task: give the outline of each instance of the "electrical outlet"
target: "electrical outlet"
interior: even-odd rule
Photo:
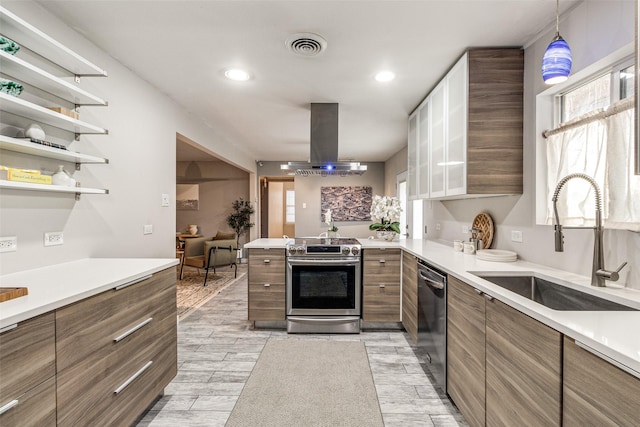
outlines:
[[[44,233],[44,246],[48,246],[61,245],[64,243],[63,236],[63,232],[61,231],[59,232],[52,232]]]
[[[0,252],[13,252],[17,251],[17,237],[15,236],[8,236],[6,237],[0,237]]]
[[[462,228],[462,232],[463,234],[467,234],[469,231],[469,227],[467,225],[463,225]]]
[[[511,233],[511,241],[516,242],[523,242],[523,235],[522,231],[512,230]]]
[[[164,207],[169,207],[170,205],[169,194],[163,193],[161,196],[161,206]]]
[[[151,225],[144,225],[143,228],[143,234],[145,235],[152,234],[153,232],[153,226]]]
[[[435,227],[437,231],[441,230],[441,225],[440,223],[436,223]]]

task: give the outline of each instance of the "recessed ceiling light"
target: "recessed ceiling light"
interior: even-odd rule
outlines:
[[[391,81],[395,78],[395,74],[391,71],[379,71],[375,76],[375,80],[379,82],[387,82]]]
[[[250,79],[250,74],[246,71],[239,69],[230,69],[225,71],[225,76],[230,79],[236,81],[246,81]]]

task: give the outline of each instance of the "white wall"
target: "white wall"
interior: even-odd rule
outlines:
[[[462,233],[462,225],[470,225],[475,215],[483,211],[489,212],[495,221],[496,232],[493,248],[515,250],[522,259],[584,275],[590,277],[593,246],[593,232],[589,230],[567,230],[565,234],[565,253],[555,253],[552,226],[535,226],[535,174],[536,144],[541,143],[536,133],[536,95],[548,88],[541,79],[540,67],[543,54],[555,31],[550,29],[525,49],[524,141],[524,192],[522,196],[514,196],[440,202],[425,201],[425,223],[429,228],[428,238],[446,241],[470,237]],[[634,40],[635,1],[590,1],[581,2],[567,16],[561,17],[560,32],[570,45],[574,59],[572,73],[578,72],[591,64],[626,45]],[[640,234],[617,230],[607,230],[604,235],[606,268],[613,269],[623,261],[628,261],[629,265],[622,271],[620,283],[640,290]],[[510,242],[510,230],[523,231],[524,243]],[[435,231],[437,222],[441,225],[441,231]]]
[[[72,195],[52,195],[48,193],[2,190],[0,194],[0,236],[18,236],[18,252],[0,254],[0,273],[4,274],[86,257],[174,257],[176,214],[175,210],[176,132],[181,134],[211,150],[227,161],[249,172],[255,172],[255,163],[236,141],[224,140],[200,120],[186,112],[161,92],[147,83],[33,2],[17,1],[3,1],[3,6],[109,72],[109,78],[82,78],[81,87],[107,100],[109,107],[83,107],[80,118],[108,129],[109,136],[83,136],[80,142],[71,143],[70,149],[109,158],[110,165],[85,165],[73,175],[85,186],[108,188],[110,195],[83,195],[80,201],[75,201]],[[2,153],[2,164],[52,170],[58,162],[27,156]],[[64,245],[44,248],[43,232],[64,231]],[[161,207],[160,198],[162,193],[169,193],[171,200],[170,208]],[[142,235],[143,224],[153,224],[153,235]]]

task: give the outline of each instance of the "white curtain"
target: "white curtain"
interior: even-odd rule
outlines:
[[[607,186],[610,190],[608,200],[608,216],[605,221],[606,227],[636,231],[640,231],[640,175],[635,175],[635,151],[634,147],[635,141],[634,135],[635,109],[628,109],[607,118],[608,138],[607,151],[608,165],[606,177],[607,181]]]
[[[551,200],[558,182],[565,176],[572,173],[583,173],[594,178],[601,190],[603,210],[603,221],[606,227],[640,231],[640,176],[634,174],[634,109],[627,106],[633,99],[622,101],[616,105],[608,108],[621,111],[605,115],[605,110],[599,109],[562,125],[562,130],[555,132],[547,138],[547,224],[554,224],[554,214]],[[586,180],[574,179],[566,183],[560,193],[558,204],[558,212],[563,225],[590,227],[595,224],[595,197],[592,187]]]

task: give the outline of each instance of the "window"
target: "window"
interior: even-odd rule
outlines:
[[[605,72],[596,73],[595,78],[585,79],[556,96],[556,128],[545,132],[547,183],[545,198],[546,208],[546,224],[552,224],[554,215],[551,199],[557,184],[564,177],[573,173],[583,173],[595,179],[601,191],[604,224],[609,228],[618,228],[640,231],[640,177],[634,174],[634,101],[633,97],[635,68],[626,61],[617,64]],[[595,222],[595,196],[590,186],[585,180],[569,180],[560,195],[558,209],[563,225],[580,226],[593,226]]]
[[[285,203],[285,223],[295,223],[295,190],[286,190]]]

